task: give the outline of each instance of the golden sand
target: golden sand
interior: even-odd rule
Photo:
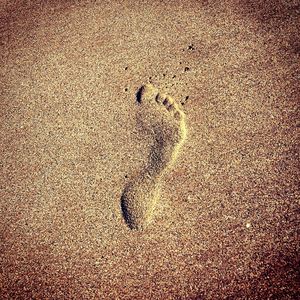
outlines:
[[[120,1],[17,1],[0,1],[0,299],[290,299],[298,299],[299,289],[299,59],[300,5],[298,0],[155,1],[128,0]],[[141,85],[149,83],[158,89],[160,97],[151,98],[163,103],[150,102],[136,102]],[[127,223],[121,201],[124,189],[138,187],[127,200],[140,200],[138,208],[128,206]],[[174,101],[179,105],[188,132],[186,140],[175,115],[177,105],[169,106]],[[146,184],[142,175],[150,166],[151,172],[160,171]],[[179,156],[175,155],[183,140]],[[157,132],[161,132],[162,138],[157,140]]]

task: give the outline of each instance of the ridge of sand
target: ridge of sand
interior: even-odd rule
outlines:
[[[161,93],[150,83],[141,87],[137,94],[137,101],[140,106],[139,114],[140,124],[146,132],[150,130],[153,140],[153,144],[150,150],[148,164],[142,172],[137,177],[133,178],[125,188],[121,198],[122,213],[126,222],[131,229],[143,229],[151,220],[153,215],[153,211],[159,198],[160,190],[160,184],[163,176],[175,161],[180,149],[186,138],[186,134],[185,115],[173,98]]]

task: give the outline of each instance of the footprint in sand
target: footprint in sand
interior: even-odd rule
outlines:
[[[138,121],[144,132],[150,135],[153,142],[150,150],[148,163],[144,170],[127,185],[124,190],[121,199],[121,205],[123,216],[130,229],[143,229],[151,220],[153,214],[153,210],[160,194],[160,187],[163,177],[169,170],[176,158],[180,149],[184,142],[186,137],[186,131],[185,116],[180,107],[171,97],[158,92],[158,91],[152,84],[148,84],[141,87],[137,94],[138,108]]]

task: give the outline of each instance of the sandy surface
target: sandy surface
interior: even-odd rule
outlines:
[[[299,255],[299,137],[300,1],[223,1],[209,1],[83,1],[73,4],[67,1],[0,1],[0,53],[1,57],[0,120],[0,299],[295,299],[300,296]],[[139,86],[150,81],[158,88],[182,102],[187,121],[188,137],[175,166],[165,179],[153,222],[143,231],[130,230],[125,223],[120,210],[120,198],[125,185],[146,163],[151,141],[138,130],[136,123],[137,108],[135,96]]]

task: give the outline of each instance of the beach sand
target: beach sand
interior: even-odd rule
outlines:
[[[210,1],[1,1],[0,7],[0,232],[0,299],[295,299],[300,296],[299,252],[299,135],[300,5],[299,1]],[[160,181],[160,194],[148,225],[142,228],[130,228],[122,213],[121,200],[124,190],[146,167],[155,141],[139,124],[140,108],[136,94],[142,86],[148,83],[175,100],[184,112],[187,136],[173,164]]]

